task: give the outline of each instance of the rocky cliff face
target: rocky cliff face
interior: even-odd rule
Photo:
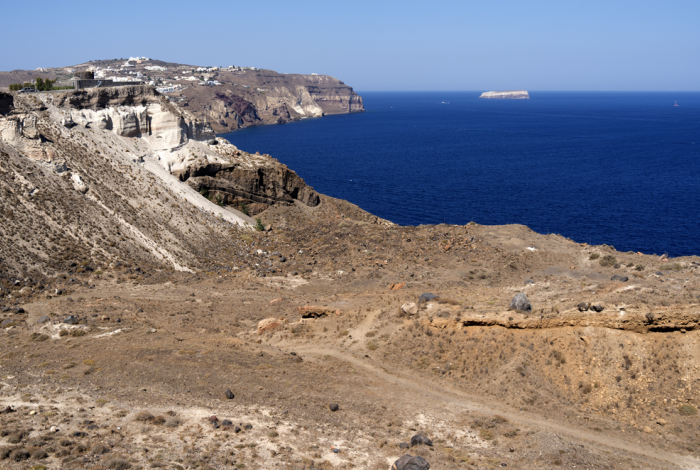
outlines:
[[[127,259],[155,267],[182,270],[198,269],[215,261],[217,251],[237,249],[235,231],[255,222],[247,215],[255,215],[272,206],[301,204],[305,207],[315,207],[322,203],[321,197],[290,169],[269,156],[243,152],[223,139],[215,138],[210,127],[147,87],[120,87],[47,94],[15,95],[6,115],[0,115],[0,218],[0,271],[20,273],[35,270],[43,273],[59,270],[66,263],[86,262],[104,264]]]
[[[340,80],[324,75],[281,74],[267,70],[250,71],[246,70],[237,72],[221,71],[210,77],[224,84],[219,86],[190,86],[181,92],[170,94],[176,100],[182,100],[182,105],[194,115],[209,122],[215,132],[221,133],[254,125],[277,124],[329,114],[364,112],[362,98]]]

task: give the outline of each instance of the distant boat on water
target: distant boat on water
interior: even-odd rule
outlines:
[[[677,101],[674,101],[674,107],[679,107],[679,104],[678,106]]]

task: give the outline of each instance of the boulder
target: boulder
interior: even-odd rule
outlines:
[[[259,335],[276,329],[284,324],[285,320],[283,319],[278,319],[273,317],[269,317],[271,318],[264,319],[259,322],[257,328],[257,332]]]
[[[532,311],[532,307],[527,297],[524,293],[518,293],[512,300],[510,305],[510,309],[522,312],[528,312],[528,313]]]
[[[419,303],[429,302],[430,301],[439,298],[439,296],[429,293],[422,293],[419,298]]]
[[[330,411],[334,412],[339,410],[339,405],[336,403],[331,403],[329,406]]]
[[[418,312],[418,308],[416,304],[412,302],[405,302],[401,307],[402,312],[407,315],[414,315]]]
[[[70,325],[77,324],[78,322],[77,316],[71,315],[66,318],[63,321],[64,324],[68,324]]]
[[[590,306],[590,309],[596,312],[601,312],[605,309],[604,308],[602,305],[598,304],[599,305],[594,305]]]
[[[589,304],[585,302],[582,302],[577,305],[579,311],[582,312],[588,311],[588,310],[590,306]]]
[[[391,470],[430,470],[430,464],[426,460],[419,456],[413,456],[406,454],[397,460],[392,464]]]
[[[230,389],[227,389],[225,392],[225,397],[230,400],[234,398],[234,395]]]

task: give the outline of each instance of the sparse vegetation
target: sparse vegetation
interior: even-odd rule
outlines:
[[[617,260],[615,256],[609,254],[604,256],[600,259],[599,264],[603,267],[610,267],[614,266],[617,262]]]

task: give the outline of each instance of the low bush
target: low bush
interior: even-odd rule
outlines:
[[[609,267],[613,266],[617,263],[617,259],[612,255],[604,255],[606,256],[602,257],[599,263],[602,267]]]

